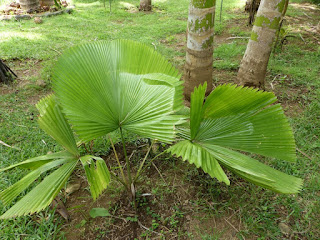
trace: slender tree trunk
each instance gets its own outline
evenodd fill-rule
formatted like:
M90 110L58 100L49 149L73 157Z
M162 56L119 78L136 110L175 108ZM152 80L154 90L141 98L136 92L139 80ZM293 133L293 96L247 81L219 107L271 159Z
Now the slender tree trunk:
M187 100L190 100L190 96L195 87L206 82L208 83L207 94L212 90L212 78L213 48L214 27L215 7L215 0L190 0L187 33L187 41L186 62L184 70L185 90L185 96Z
M255 14L256 14L260 4L260 0L247 0L246 3L245 7L245 11L249 13L248 21L248 25L251 26L252 26L252 25L254 21Z
M254 24L249 42L245 53L241 63L237 78L239 84L241 85L263 89L264 89L264 84L267 67L273 43L285 5L286 0L262 0L260 4Z
M140 4L139 11L151 11L152 7L151 0L140 0Z

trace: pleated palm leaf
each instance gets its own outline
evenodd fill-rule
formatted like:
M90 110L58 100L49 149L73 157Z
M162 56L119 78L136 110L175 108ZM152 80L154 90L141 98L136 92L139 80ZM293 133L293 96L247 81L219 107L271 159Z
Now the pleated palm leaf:
M181 141L169 148L168 151L201 168L211 176L229 185L229 180L222 168L221 165L250 182L280 193L296 193L301 189L302 183L301 179L283 173L257 161L248 156L234 150L237 150L285 160L292 162L296 160L295 149L295 143L291 128L282 110L280 104L271 105L277 100L273 93L258 91L256 89L237 87L234 85L223 85L216 88L204 101L206 88L205 84L195 89L191 96L190 117L190 123L180 128Z
M88 141L107 134L118 129L130 131L144 137L155 139L165 142L172 142L174 138L174 125L179 121L180 117L172 114L183 106L183 89L178 71L163 57L152 49L143 44L126 40L120 40L111 42L96 42L75 47L66 52L59 60L54 71L53 86L66 115L76 132L83 141Z
M19 195L44 173L50 170L56 169L51 173L39 184L35 187L0 217L0 219L10 218L24 215L40 211L49 205L59 192L80 160L86 172L91 192L93 198L96 199L107 186L110 181L110 174L103 159L89 155L81 157L78 150L74 136L68 123L58 104L57 103L54 94L41 100L37 105L40 115L38 121L41 128L65 148L65 151L32 158L27 160L0 170L0 172L12 169L16 167L31 169L29 173L20 180L5 190L0 193L0 198L4 204L9 204Z

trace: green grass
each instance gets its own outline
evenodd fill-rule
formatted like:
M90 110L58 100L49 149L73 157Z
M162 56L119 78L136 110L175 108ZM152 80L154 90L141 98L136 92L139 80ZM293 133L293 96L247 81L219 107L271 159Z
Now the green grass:
M295 45L283 46L283 50L279 53L277 53L270 59L269 66L270 71L277 74L286 74L292 76L294 80L292 84L314 87L316 90L320 85L320 81L316 81L319 77L320 68L319 64L320 58L320 52L316 51L316 47L312 44L308 44L308 49ZM290 40L296 43L302 40L298 39ZM292 56L297 56L296 58L292 58ZM313 46L313 48L309 48Z
M289 35L295 35L281 49L277 49L270 59L267 78L269 84L272 80L280 102L289 106L285 109L289 114L299 151L296 165L269 159L269 164L278 169L305 179L303 191L296 195L279 195L254 186L232 175L230 188L218 183L191 167L182 168L173 158L156 163L166 165L172 177L168 183L172 183L176 172L182 175L180 178L186 189L196 188L196 193L190 200L193 214L204 214L206 219L216 218L221 221L230 216L241 225L236 234L237 238L268 239L281 239L285 237L278 228L280 221L290 226L296 239L319 239L320 197L320 143L320 108L319 97L320 47L308 34L301 33L306 43L300 37L301 26L289 26ZM36 156L60 150L54 141L40 130L36 122L37 111L34 105L39 95L44 95L50 92L50 83L51 69L60 53L74 45L92 41L117 39L119 38L137 40L154 47L174 64L181 69L183 65L184 49L176 47L181 42L186 31L188 8L188 0L167 1L163 0L154 1L154 12L150 14L138 12L134 13L126 12L117 0L113 2L111 15L108 6L104 10L102 2L88 1L76 1L76 9L73 13L44 19L43 24L37 25L32 21L19 21L0 22L0 48L1 56L28 83L24 87L12 86L2 88L11 92L0 95L0 140L21 150L10 148L0 145L0 168ZM41 213L12 220L0 221L1 239L62 239L61 225L65 222L49 209ZM242 10L235 10L245 2L233 0L224 2L222 20L219 22L220 10L220 1L217 2L216 15L216 34L220 36L249 36L251 32L233 25L234 21L242 21L245 25L247 16L242 14ZM226 71L226 76L237 70L246 46L246 40L224 41L214 49L214 68L219 71ZM178 190L177 186L167 186L159 179L156 186L153 182L146 183L160 202L165 201L166 197ZM17 181L26 172L22 170L15 170L10 172L0 173L0 190ZM306 10L289 6L288 15L292 17L300 17L305 25L319 22L320 16L312 15L312 20L305 16ZM225 229L219 229L213 233L199 228L198 235L202 239L218 239L225 233ZM103 156L110 148L104 139L99 139L94 147L94 151ZM179 210L172 211L168 219L173 225L182 226L185 216L179 217ZM158 213L149 208L149 213L155 221L153 227L157 229ZM45 89L37 85L37 81L43 79L49 84ZM181 230L179 234L190 239L195 238L192 234ZM0 203L0 215L8 208ZM128 0L124 1L137 6L139 1ZM115 196L119 195L120 189L113 189ZM214 209L207 203L213 203ZM30 74L35 71L39 74ZM145 208L152 206L147 204Z
M1 140L12 146L22 150L18 150L0 145L0 168L7 166L25 159L45 154L49 151L59 150L54 143L38 126L36 122L37 111L35 107L29 103L27 99L35 94L42 94L46 93L36 90L23 90L18 93L0 95L0 114L1 118L0 123L1 126L0 131ZM54 239L60 236L59 230L61 226L62 222L60 218L55 218L53 210L47 210L41 213L30 217L28 216L19 218L15 220L0 220L1 239ZM0 173L0 190L12 184L22 177L26 172L22 170L15 170L4 173ZM1 214L9 208L3 206L0 201Z
M119 1L113 2L111 14L108 8L105 9L101 2L87 1L75 2L76 10L71 14L66 14L49 18L45 18L41 25L37 25L32 21L20 21L0 22L0 51L3 59L19 59L23 61L27 59L36 59L44 61L41 64L44 72L41 73L45 80L49 81L51 67L61 52L72 46L90 41L121 39L127 39L138 40L151 46L155 46L160 52L168 57L176 54L174 50L165 48L160 44L160 40L172 35L186 32L188 0L183 0L169 4L163 1L155 1L155 12L151 14L146 14L141 12L131 13L126 11L119 5ZM136 0L128 0L128 2L134 5L138 5Z
M240 45L235 42L230 42L232 43L224 43L214 49L214 58L213 67L218 69L227 70L234 70L238 69L242 57L245 51L246 47L245 45Z

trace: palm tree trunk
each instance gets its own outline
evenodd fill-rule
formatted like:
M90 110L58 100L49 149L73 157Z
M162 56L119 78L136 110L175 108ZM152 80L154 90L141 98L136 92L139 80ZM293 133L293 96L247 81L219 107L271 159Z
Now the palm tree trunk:
M249 42L245 53L241 63L237 78L239 84L241 85L263 89L265 84L265 77L268 63L273 43L285 5L286 0L262 0L259 8L257 14L254 24Z
M140 0L140 4L139 11L151 11L152 7L151 0Z
M186 62L184 70L185 90L184 90L186 99L190 101L190 96L195 87L206 82L208 83L207 94L212 90L212 78L213 48L214 27L215 5L215 0L190 0L189 11L187 33L187 41Z
M39 0L19 0L20 5L22 9L23 10L27 11L31 9L34 10L38 8L39 6Z
M39 0L40 4L40 6L53 6L55 4L54 1L55 0Z

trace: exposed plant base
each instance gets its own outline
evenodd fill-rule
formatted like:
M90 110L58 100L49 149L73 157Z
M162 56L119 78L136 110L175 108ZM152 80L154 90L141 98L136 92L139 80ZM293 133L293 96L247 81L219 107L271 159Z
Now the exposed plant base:
M99 238L106 239L143 239L147 238L152 239L158 238L168 239L172 238L187 239L199 239L206 234L210 235L215 234L225 239L236 239L243 226L231 209L229 216L220 216L216 213L222 205L218 202L222 200L227 201L228 194L223 194L214 199L200 197L201 192L206 192L206 187L201 184L201 178L207 178L202 171L195 170L189 165L178 160L171 161L160 159L148 167L147 174L137 186L137 213L133 208L123 187L115 182L96 202L92 202L90 194L86 189L86 182L75 176L71 180L81 182L80 190L66 197L66 206L70 215L70 221L65 224L62 231L66 233L65 237L70 240ZM137 156L145 154L145 144L139 146L132 144L128 148L128 153L134 161ZM94 219L89 216L91 208L107 208L112 216L108 217L98 217ZM107 163L116 166L113 153L104 157ZM219 184L208 178L208 180L218 188L228 190L223 184ZM124 157L120 156L120 161L124 163ZM122 148L117 144L117 151ZM79 172L78 176L83 175Z

